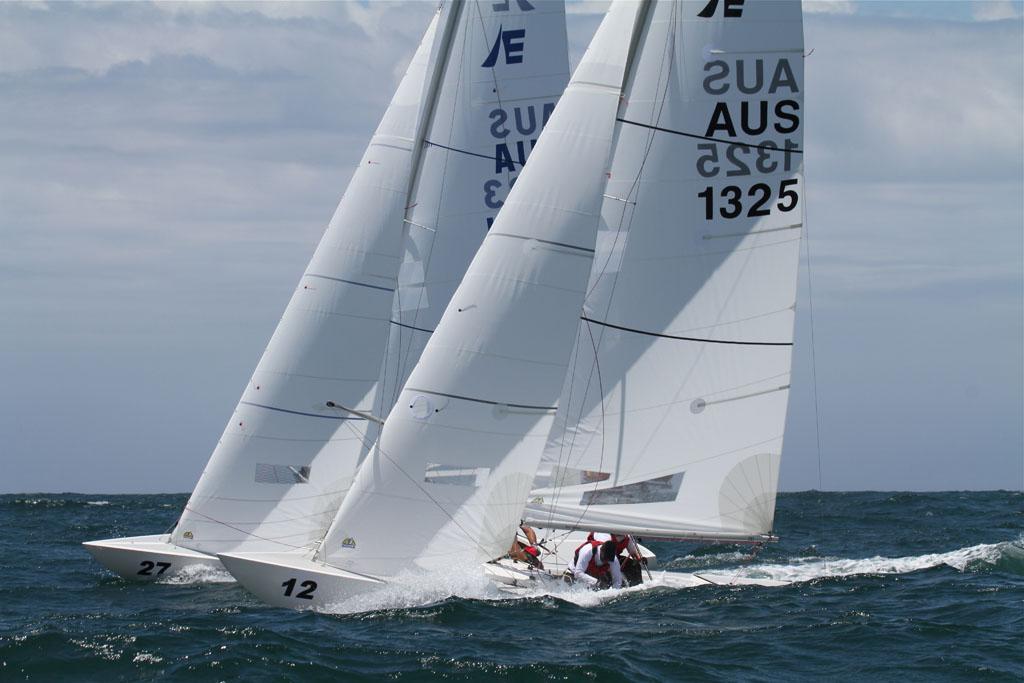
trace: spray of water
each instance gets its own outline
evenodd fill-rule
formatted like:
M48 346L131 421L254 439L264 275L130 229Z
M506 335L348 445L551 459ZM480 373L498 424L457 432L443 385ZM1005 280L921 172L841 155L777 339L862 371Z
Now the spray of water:
M198 565L187 565L178 572L158 582L175 585L181 585L203 583L235 583L235 578L223 568L196 564Z
M394 578L378 590L353 597L327 607L325 611L336 614L376 612L430 607L453 597L484 601L557 600L583 607L593 607L611 600L625 599L629 596L657 590L676 590L705 587L711 584L781 586L823 579L863 575L902 574L945 565L959 571L972 571L995 567L1024 573L1024 538L1015 542L977 545L948 552L895 558L877 557L858 559L828 558L794 558L785 563L751 565L705 573L701 572L655 571L644 584L619 591L591 591L579 585L569 585L559 581L539 582L534 586L516 588L500 587L488 579L479 568L465 567L442 572L428 573L406 572Z

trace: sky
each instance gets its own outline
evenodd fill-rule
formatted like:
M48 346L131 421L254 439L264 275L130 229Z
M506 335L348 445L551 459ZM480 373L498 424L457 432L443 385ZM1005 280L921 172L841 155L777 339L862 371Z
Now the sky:
M2 492L73 491L95 493L191 491L222 430L431 15L433 2L375 3L0 3L0 451ZM793 382L780 485L781 490L1024 489L1024 7L1018 1L962 2L805 1L807 123L805 164L811 277L802 265ZM578 62L606 3L575 0L567 6L571 61Z

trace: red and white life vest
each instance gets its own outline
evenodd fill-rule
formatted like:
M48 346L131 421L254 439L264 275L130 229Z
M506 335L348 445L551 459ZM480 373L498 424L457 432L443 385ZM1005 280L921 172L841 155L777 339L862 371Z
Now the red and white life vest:
M593 548L591 559L585 571L586 574L596 578L606 575L610 572L610 563L600 564L597 563L603 542L590 537L594 534L590 534L587 541L581 544L574 552L574 566L578 563L579 555L583 548L589 545Z
M629 535L606 534L616 543L616 549L617 555L627 551L631 539ZM604 543L596 539L595 538L595 532L590 532L587 537L587 542L593 542Z

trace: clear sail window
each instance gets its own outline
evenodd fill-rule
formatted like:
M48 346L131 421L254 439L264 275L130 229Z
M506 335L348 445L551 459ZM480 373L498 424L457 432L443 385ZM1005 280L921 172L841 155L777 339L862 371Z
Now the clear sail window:
M485 483L490 472L490 468L482 467L470 468L460 465L451 465L427 463L424 479L426 483L447 485L470 486L480 486Z
M591 484L609 479L611 475L607 472L566 467L555 467L547 471L542 468L535 477L534 488L552 488L585 484Z
M639 504L643 503L666 502L676 500L683 476L681 472L621 486L584 492L579 505Z
M257 464L255 470L255 482L263 484L303 484L308 482L311 469L310 466L263 464Z

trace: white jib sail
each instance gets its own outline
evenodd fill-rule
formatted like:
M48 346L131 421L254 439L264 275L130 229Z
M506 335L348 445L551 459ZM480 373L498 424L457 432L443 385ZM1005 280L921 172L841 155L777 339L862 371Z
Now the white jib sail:
M503 554L513 536L551 424L590 270L612 135L636 5L617 6L606 18L550 120L532 156L460 284L384 426L380 440L359 471L317 556L329 565L388 577L412 565L428 569L489 560Z
M405 223L405 253L394 303L391 332L382 370L382 387L376 403L377 415L387 415L503 203L568 82L569 72L564 3L547 1L513 2L465 2L447 61L444 90L431 117L422 158Z
M576 346L527 516L535 524L565 528L621 530L667 537L755 538L771 532L790 381L798 254L803 222L803 42L800 0L656 2L648 14L618 118L618 128L594 266Z
M431 23L232 416L173 533L173 543L210 554L238 549L250 551L284 550L305 547L319 540L335 513L342 494L350 485L368 427L368 420L327 403L372 412L380 365L390 326L390 312L401 256L402 225L418 145L436 82L451 14L439 11Z

